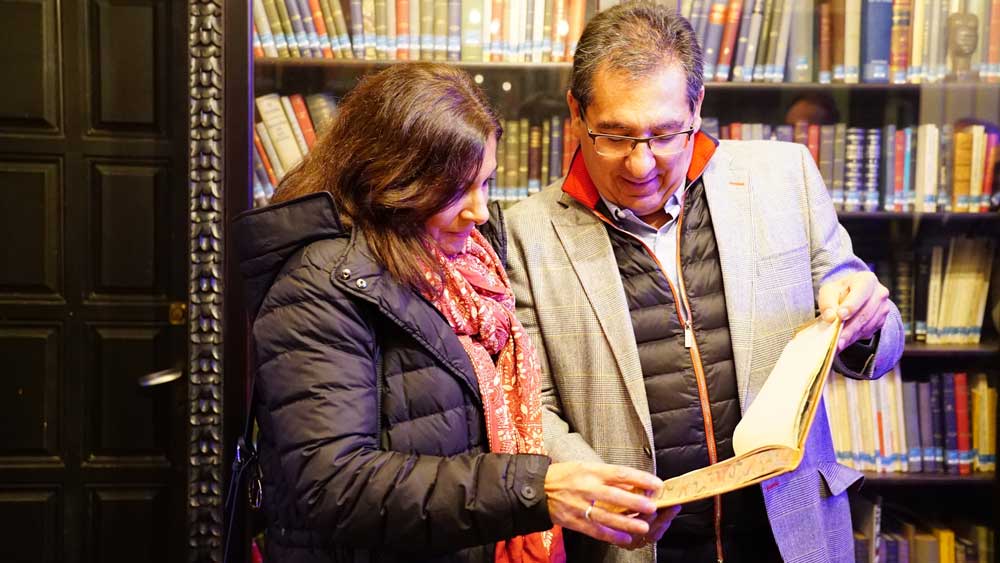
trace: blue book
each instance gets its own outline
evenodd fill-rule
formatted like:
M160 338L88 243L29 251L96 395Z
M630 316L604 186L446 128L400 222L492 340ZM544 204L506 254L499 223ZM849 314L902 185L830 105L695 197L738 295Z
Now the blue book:
M916 130L912 125L904 129L905 148L902 157L904 158L903 175L903 198L901 211L910 212L914 210L915 195L913 182L916 146Z
M889 65L892 23L892 0L864 0L862 11L862 35L860 52L862 69L862 83L889 83Z
M955 385L953 373L944 373L940 378L942 391L941 400L941 407L943 415L944 431L945 463L945 472L949 474L959 474L959 461L957 419L955 400Z
M917 385L919 424L919 441L921 449L922 467L922 472L936 472L934 439L933 438L933 428L931 404L932 404L932 384L929 382L918 382Z
M308 34L305 28L299 5L298 0L277 0L285 3L296 38L296 42L304 58L313 56Z
M930 380L930 413L933 448L933 471L939 473L943 473L945 468L944 463L945 438L944 437L944 425L942 405L942 381L940 375L931 375Z
M313 18L311 9L307 0L297 0L299 10L301 15L303 26L306 32L309 41L309 45L314 57L322 58L322 47L318 33Z

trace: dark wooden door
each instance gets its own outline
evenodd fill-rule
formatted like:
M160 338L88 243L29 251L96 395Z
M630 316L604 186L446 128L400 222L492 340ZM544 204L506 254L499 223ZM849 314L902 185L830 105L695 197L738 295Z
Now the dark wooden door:
M147 373L186 366L187 334L186 136L186 3L163 0L0 0L0 259L0 562L173 562L186 560L186 377L147 388L137 383Z

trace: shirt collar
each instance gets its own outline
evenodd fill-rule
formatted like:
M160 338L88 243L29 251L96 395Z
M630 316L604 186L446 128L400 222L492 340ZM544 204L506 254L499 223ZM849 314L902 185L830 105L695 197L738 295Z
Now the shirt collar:
M654 228L634 214L631 210L619 206L613 203L602 195L598 194L601 200L607 208L610 214L610 218L621 227L632 232L636 227L655 232L663 231L669 227L676 219L680 212L686 187L683 182L668 199L663 208L666 213L670 216L670 220L658 229Z

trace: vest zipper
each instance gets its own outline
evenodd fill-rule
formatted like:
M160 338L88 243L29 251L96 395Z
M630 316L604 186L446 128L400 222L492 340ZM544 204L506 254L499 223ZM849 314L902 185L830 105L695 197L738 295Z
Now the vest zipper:
M615 229L637 240L654 260L667 282L677 307L677 314L684 331L684 344L690 353L699 393L699 398L703 419L710 464L718 463L718 459L706 379L698 346L694 336L689 303L684 286L680 253L684 211L684 198L681 202L681 210L677 219L676 239L676 257L677 273L680 291L675 286L653 250L637 236L621 228L595 210L593 212L598 218ZM722 515L721 496L714 496L714 528L716 540L717 563L723 563L724 557L721 533L721 519ZM701 177L701 174L688 184L688 188Z

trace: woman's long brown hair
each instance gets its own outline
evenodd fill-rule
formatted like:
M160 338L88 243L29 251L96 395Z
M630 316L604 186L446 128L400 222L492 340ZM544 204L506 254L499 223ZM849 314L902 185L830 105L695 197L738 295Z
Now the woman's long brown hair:
M376 259L398 280L417 289L430 289L423 274L425 266L437 271L436 262L427 251L426 221L461 196L475 179L481 165L488 137L500 138L503 128L481 91L464 71L446 65L430 63L398 64L364 78L341 102L337 117L329 131L318 140L304 160L283 179L272 201L278 202L321 191L333 194L343 225L360 231L366 238Z

